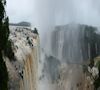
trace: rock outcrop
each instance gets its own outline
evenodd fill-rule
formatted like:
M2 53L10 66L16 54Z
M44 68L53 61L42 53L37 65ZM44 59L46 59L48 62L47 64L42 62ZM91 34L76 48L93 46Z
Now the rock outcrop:
M36 34L32 32L32 30L28 28L14 26L10 26L10 33L11 31L9 39L13 42L13 46L12 47L14 52L15 58L16 59L11 60L6 57L4 57L4 58L6 62L7 67L9 76L9 80L8 84L9 90L37 90L37 84L38 72L38 68L39 52L39 35Z

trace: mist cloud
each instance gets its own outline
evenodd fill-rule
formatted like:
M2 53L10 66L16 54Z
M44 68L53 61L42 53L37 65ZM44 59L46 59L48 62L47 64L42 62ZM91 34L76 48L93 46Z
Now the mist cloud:
M66 24L71 23L79 23L91 25L96 26L100 26L100 0L7 0L7 13L10 18L11 23L12 22L16 22L24 20L32 22L33 25L43 29L47 29L53 26L54 25Z
M93 1L95 0L62 0L62 1L60 0L59 1L56 12L60 12L55 14L59 15L58 16L56 19L56 23L59 24L64 24L72 22L79 23L87 24L92 25L100 25L100 18L99 20L100 14L100 1L98 0Z

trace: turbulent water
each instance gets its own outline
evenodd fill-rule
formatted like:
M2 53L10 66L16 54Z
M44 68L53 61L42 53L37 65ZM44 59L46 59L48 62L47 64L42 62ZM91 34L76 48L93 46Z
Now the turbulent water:
M84 80L83 69L82 70L82 65L86 64L86 63L89 59L93 59L95 57L100 54L100 48L99 44L100 44L99 36L96 32L97 28L89 26L76 24L68 24L70 25L59 26L55 27L55 30L48 34L42 50L41 56L42 56L40 63L41 72L40 79L40 86L39 84L40 89L38 90L44 90L46 87L46 90L84 90L84 81L80 81L83 80ZM79 84L80 86L81 87L77 87L78 85L76 84ZM81 83L81 85L80 84L78 83Z

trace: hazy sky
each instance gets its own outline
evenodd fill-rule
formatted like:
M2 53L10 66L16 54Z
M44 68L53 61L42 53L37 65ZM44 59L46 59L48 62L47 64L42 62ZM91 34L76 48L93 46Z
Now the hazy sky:
M11 22L17 22L25 20L24 21L26 20L31 21L31 20L33 13L32 9L33 7L33 0L7 0L7 14L9 17Z
M74 22L77 23L82 23L92 25L100 26L100 0L7 0L7 13L10 19L10 22L28 21L30 21L32 24L40 27L51 26L55 24L65 24Z

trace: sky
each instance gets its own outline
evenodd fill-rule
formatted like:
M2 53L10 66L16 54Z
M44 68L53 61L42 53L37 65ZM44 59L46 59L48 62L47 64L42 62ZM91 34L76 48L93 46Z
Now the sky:
M27 21L31 21L31 19L33 12L32 10L33 6L32 7L33 3L32 0L7 0L7 6L6 11L7 9L7 15L9 16L10 20L10 22L14 22Z
M36 26L43 29L50 29L52 26L57 25L64 25L70 23L79 23L91 25L96 26L100 26L100 0L7 0L7 7L6 9L8 17L9 15L10 21L10 22L14 22L27 21L31 22L33 26Z

